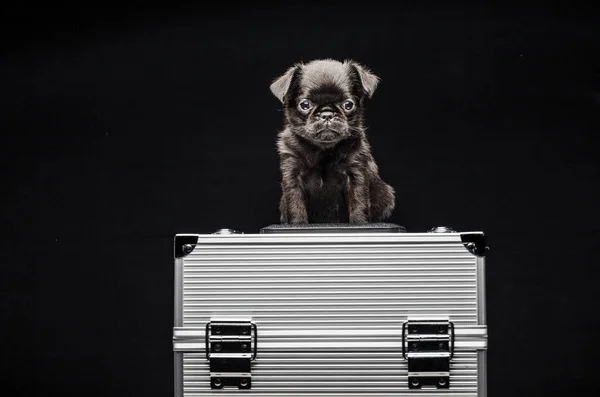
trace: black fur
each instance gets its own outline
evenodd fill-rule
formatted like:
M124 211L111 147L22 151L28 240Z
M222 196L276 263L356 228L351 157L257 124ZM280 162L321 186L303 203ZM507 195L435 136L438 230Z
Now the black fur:
M299 64L290 69L272 84L271 90L284 103L285 127L278 137L278 148L281 162L282 182L282 195L280 203L281 223L361 223L383 221L390 216L395 204L394 190L381 180L365 134L364 119L364 102L375 90L378 79L365 68L353 61L338 62L331 60L318 60L305 65ZM310 110L302 110L299 104L305 101L311 105ZM351 101L354 105L353 110L344 109L345 101Z

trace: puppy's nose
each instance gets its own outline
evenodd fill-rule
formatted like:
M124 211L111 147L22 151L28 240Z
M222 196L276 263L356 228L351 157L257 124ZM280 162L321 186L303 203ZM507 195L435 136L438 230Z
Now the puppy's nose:
M321 119L325 121L328 121L333 119L334 115L334 113L330 111L324 111L319 114Z

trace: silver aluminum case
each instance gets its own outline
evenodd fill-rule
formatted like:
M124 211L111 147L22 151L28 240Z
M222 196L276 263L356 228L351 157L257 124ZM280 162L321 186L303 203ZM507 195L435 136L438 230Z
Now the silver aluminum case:
M469 252L459 233L312 233L291 234L178 234L175 241L190 240L191 253L175 259L174 349L175 397L226 395L281 396L396 396L413 395L467 397L486 397L486 366L487 332L485 306L485 258ZM258 325L258 359L252 363L252 390L227 389L213 391L210 387L208 362L205 356L204 327L211 317L249 316ZM454 322L456 329L456 352L451 364L451 385L449 389L409 389L407 383L407 363L401 355L401 324L409 319L446 318Z

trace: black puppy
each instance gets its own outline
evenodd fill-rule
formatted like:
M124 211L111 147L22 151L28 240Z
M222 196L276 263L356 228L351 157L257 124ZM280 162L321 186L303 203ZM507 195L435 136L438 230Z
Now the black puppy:
M349 60L342 62L326 59L295 65L271 84L271 91L284 105L284 129L279 133L277 142L282 176L282 193L280 208L282 223L361 223L382 221L390 216L394 208L394 188L383 182L380 177L365 134L363 111L365 99L371 97L379 81L378 77L356 62Z

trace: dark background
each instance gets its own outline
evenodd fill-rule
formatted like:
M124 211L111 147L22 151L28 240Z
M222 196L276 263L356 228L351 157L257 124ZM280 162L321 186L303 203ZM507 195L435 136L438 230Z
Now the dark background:
M598 238L600 95L600 27L595 9L410 5L394 8L298 3L293 7L207 7L184 5L163 9L144 7L4 8L0 65L0 108L3 246L0 251L2 308L1 371L3 395L172 396L173 238L176 233L207 233L226 227L250 233L278 220L279 174L274 142L281 123L280 103L269 92L269 83L296 62L326 57L356 59L383 79L368 107L369 138L383 178L399 192L393 220L418 233L443 224L462 231L485 230L491 250L488 256L489 390L490 397L593 394L598 388Z

